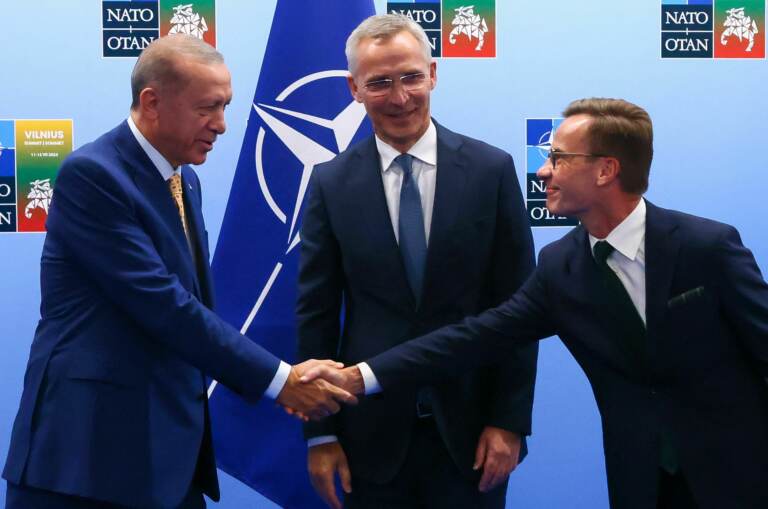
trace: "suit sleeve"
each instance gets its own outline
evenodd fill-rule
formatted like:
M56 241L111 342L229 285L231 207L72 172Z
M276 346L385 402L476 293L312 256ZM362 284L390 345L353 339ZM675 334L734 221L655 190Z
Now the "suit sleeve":
M277 370L280 361L270 353L236 331L195 298L180 282L176 274L170 272L144 228L130 197L117 179L91 159L81 157L67 160L60 171L48 221L48 232L64 245L71 260L114 306L121 310L143 330L147 339L161 343L187 362L253 401L261 397Z
M498 305L513 294L525 281L534 269L534 246L527 215L511 155L507 156L502 172L498 200L498 213L491 266L491 301L493 305ZM530 342L516 346L503 364L496 364L488 368L495 381L495 393L492 398L488 424L525 435L531 434L531 419L538 350L538 343Z
M736 333L742 347L764 378L768 378L768 286L765 282L750 250L744 246L736 229L729 226L720 241L717 249L718 269L721 298L727 320Z
M385 391L405 386L416 386L437 383L458 376L469 370L492 363L516 350L522 344L556 334L554 323L548 317L547 286L541 264L528 279L521 289L499 306L474 317L468 317L458 324L447 326L397 346L366 361ZM506 362L499 369L508 369Z
M316 169L310 181L306 205L301 230L301 249L298 276L298 285L296 311L298 342L297 358L300 362L312 358L319 359L337 359L340 331L340 316L344 282L340 248L333 233L326 207L322 189L318 177L318 169ZM319 422L311 422L304 425L305 438L336 434L334 416Z

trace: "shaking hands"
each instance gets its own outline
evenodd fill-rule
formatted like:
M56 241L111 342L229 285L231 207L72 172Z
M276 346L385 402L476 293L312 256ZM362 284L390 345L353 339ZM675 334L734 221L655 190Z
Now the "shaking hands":
M281 405L288 413L304 420L318 420L338 412L343 404L353 405L357 403L356 394L363 394L364 386L358 367L343 368L343 364L329 360L316 360L312 359L293 366L286 382L277 399L277 403Z

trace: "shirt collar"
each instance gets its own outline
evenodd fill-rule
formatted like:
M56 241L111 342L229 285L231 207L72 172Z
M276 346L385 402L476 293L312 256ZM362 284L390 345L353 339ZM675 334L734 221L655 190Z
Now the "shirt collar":
M146 139L135 124L131 116L129 115L127 122L130 129L139 144L159 172L163 179L167 181L173 175L179 173L179 168L174 168L156 148L152 146L150 142Z
M594 249L594 245L600 240L605 240L619 252L627 258L634 261L643 242L646 228L646 205L644 199L641 198L638 204L632 212L617 226L611 231L605 239L598 239L590 234L589 239L591 248Z
M430 120L428 128L422 136L407 152L415 158L420 160L432 166L436 166L437 160L437 135L434 123ZM381 163L382 172L386 172L390 167L395 158L400 155L399 151L383 141L376 135L375 140Z

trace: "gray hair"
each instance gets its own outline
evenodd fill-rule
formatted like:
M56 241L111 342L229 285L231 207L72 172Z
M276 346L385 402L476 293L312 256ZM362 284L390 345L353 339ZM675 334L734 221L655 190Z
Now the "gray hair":
M223 55L208 43L196 37L184 34L173 34L156 39L143 50L136 62L131 75L131 84L132 98L131 109L136 109L139 104L139 98L141 91L153 84L161 88L172 85L187 85L188 79L179 70L177 65L179 61L188 60L204 64L216 64L224 62Z
M382 14L372 16L366 19L352 31L346 42L345 52L350 73L354 73L357 65L357 48L363 39L388 39L398 33L405 31L414 36L421 46L425 59L428 63L432 61L431 48L428 37L420 25L411 19L401 14Z

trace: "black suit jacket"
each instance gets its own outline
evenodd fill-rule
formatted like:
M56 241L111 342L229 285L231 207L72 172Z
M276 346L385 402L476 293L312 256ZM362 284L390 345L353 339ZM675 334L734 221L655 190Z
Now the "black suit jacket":
M623 349L618 330L599 291L599 276L590 249L586 231L581 227L542 249L537 270L514 297L498 307L373 358L369 363L386 392L406 383L424 383L442 379L498 355L520 340L531 340L558 334L586 373L594 392L601 416L611 506L616 509L655 509L660 431L668 430L678 451L681 468L701 509L768 508L768 393L764 379L768 372L768 289L750 251L743 246L736 230L730 226L647 204L646 240L647 347L644 356L632 357Z
M511 156L501 150L437 126L438 146L436 188L421 306L417 306L408 284L388 212L375 140L371 137L314 170L303 222L297 310L300 358L334 358L351 365L414 337L503 301L526 279L534 265L532 239ZM537 347L531 344L513 352L502 370L497 366L483 368L465 376L448 379L435 387L434 410L437 425L457 466L474 480L478 474L471 471L477 439L484 425L492 425L529 435ZM357 407L344 408L338 416L306 427L306 437L337 434L355 475L381 482L392 479L404 460L415 416L416 387L408 387L363 400Z

